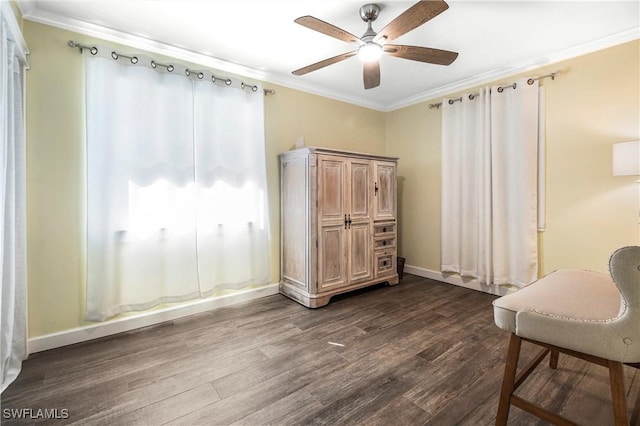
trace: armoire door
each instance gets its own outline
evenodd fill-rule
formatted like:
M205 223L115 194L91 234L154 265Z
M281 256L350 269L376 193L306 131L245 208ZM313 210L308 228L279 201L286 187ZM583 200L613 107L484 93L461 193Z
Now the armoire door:
M372 212L372 198L373 194L371 186L373 169L371 160L351 159L348 162L348 181L347 186L349 198L348 209L348 266L348 278L349 284L355 284L359 282L373 279L373 253L371 232Z
M318 238L317 242L318 248L318 291L347 286L348 282L347 273L347 233L348 229L347 214L347 160L343 157L319 155L317 167L318 185Z
M389 162L376 161L374 164L375 171L374 196L374 220L378 221L383 220L392 220L396 218L396 167L395 163Z

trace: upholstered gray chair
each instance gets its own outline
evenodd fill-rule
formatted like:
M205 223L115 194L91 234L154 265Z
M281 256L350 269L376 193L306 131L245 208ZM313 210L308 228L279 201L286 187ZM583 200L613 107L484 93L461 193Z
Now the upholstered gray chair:
M573 424L566 419L514 394L517 388L550 352L550 367L556 369L559 352L607 367L609 372L615 425L628 425L627 401L625 395L623 364L640 369L640 246L620 248L611 255L609 262L610 274L578 270L560 270L553 272L512 294L494 300L494 319L497 326L511 333L496 421L496 425L506 425L511 404L553 424ZM543 347L537 357L516 376L522 340ZM640 393L632 417L633 424L639 421Z

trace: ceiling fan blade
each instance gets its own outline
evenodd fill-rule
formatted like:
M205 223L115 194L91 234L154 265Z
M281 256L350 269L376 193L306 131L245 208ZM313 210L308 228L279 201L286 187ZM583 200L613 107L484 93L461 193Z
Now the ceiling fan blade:
M442 65L449 65L458 57L458 52L423 47L402 45L396 45L386 44L384 47L384 52L390 55L406 59L423 62Z
M395 39L423 24L443 12L449 8L448 4L442 0L421 0L397 17L381 30L373 40L377 42L384 38L388 41Z
M380 69L379 62L378 60L370 62L365 62L363 75L364 79L364 88L369 89L374 88L380 85Z
M348 43L361 43L360 39L352 34L333 25L311 16L303 16L294 20L294 22L313 30L317 31Z
M292 74L299 76L312 72L332 64L339 62L357 54L357 51L352 51L323 60L305 67L299 69L292 72Z

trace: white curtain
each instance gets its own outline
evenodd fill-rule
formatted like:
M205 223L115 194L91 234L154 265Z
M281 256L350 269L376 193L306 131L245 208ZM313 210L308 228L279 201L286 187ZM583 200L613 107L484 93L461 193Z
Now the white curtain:
M530 84L522 78L514 86L483 88L476 94L443 101L442 124L442 201L441 270L477 280L480 284L524 286L537 278L537 242L538 128L538 84L535 80Z
M492 88L491 107L491 133L492 165L491 169L493 230L492 238L493 250L494 284L511 284L521 287L537 279L537 223L538 219L537 206L538 152L538 84L536 79L532 84L527 84L527 78L516 81L515 88L507 87L500 93L497 87Z
M2 148L0 154L0 163L2 175L0 181L0 251L0 270L2 274L2 297L0 301L1 320L1 388L2 392L16 378L21 369L21 363L27 356L26 269L26 207L24 122L23 111L23 80L24 64L18 56L17 47L10 39L4 13L0 17L1 46L0 51L0 133L2 140Z
M197 72L189 72L184 66L174 65L171 72L146 57L137 55L135 65L128 57L108 54L112 51L101 46L95 56L86 51L88 248L87 291L87 319L101 321L122 312L147 309L160 303L177 302L209 295L228 289L241 289L270 282L270 272L264 143L263 96L259 93L214 83Z

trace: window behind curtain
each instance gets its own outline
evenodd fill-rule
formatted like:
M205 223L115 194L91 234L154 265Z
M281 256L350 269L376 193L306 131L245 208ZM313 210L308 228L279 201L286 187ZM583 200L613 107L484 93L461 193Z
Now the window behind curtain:
M537 166L543 127L539 115L539 88L537 80L519 79L513 86L486 88L481 88L477 94L443 102L442 123L442 195L441 270L475 280L483 286L493 286L493 291L500 292L494 286L507 285L521 287L536 279L538 266L537 230L538 226L538 178L543 175Z
M27 65L26 56L28 50L9 4L0 4L0 271L2 284L0 302L0 392L5 390L17 377L21 370L21 362L27 358L27 274L26 259L27 255L26 222L26 158L24 124L24 70Z
M160 303L176 302L209 295L228 289L240 289L270 282L270 272L264 143L263 98L260 94L199 79L195 73L188 78L184 68L176 64L173 73L160 66L151 67L151 59L138 55L136 65L122 55L115 61L107 48L99 48L95 57L86 52L88 269L87 276L87 319L102 320L122 312L145 309Z

